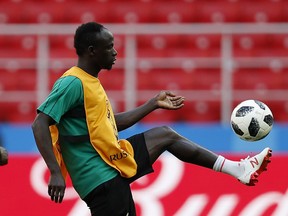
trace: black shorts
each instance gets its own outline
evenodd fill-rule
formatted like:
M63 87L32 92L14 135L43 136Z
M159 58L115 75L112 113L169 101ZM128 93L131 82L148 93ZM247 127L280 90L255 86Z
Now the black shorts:
M145 134L141 133L128 138L127 140L130 142L133 147L134 151L134 157L137 164L137 171L136 175L131 178L125 178L118 175L114 178L100 185L93 190L83 199L91 211L92 216L107 216L111 215L116 216L125 216L127 215L132 216L136 215L135 207L130 187L130 183L147 174L153 172L153 170L148 152L145 141L144 135Z

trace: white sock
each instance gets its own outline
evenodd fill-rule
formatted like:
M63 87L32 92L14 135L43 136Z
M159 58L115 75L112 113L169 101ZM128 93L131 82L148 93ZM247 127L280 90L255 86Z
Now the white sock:
M224 173L228 174L237 178L237 177L241 176L244 171L243 167L239 161L232 161L227 159L220 155L219 155L215 163L214 162L213 170Z

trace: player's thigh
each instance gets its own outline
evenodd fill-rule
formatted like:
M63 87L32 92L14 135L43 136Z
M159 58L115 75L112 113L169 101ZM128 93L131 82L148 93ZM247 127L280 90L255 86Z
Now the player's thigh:
M97 215L111 215L120 216L124 215L126 216L128 212L131 216L135 215L135 208L129 183L124 179L120 176L118 176L102 184L96 188L90 193L88 198L84 198L84 200L87 204L91 211L92 216Z

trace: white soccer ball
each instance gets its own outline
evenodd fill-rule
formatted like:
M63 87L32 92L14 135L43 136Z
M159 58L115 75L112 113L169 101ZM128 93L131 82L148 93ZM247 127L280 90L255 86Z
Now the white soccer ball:
M267 105L260 101L256 100L245 100L236 106L233 111L231 117L231 126L236 135L242 139L246 141L255 141L260 140L267 136L270 132L272 128L274 120L273 115L271 111Z

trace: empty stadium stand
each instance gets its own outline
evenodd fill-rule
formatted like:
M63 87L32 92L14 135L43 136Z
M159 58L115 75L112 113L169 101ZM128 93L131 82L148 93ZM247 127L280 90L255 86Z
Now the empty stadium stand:
M288 22L288 2L284 0L213 0L173 0L169 1L161 0L88 0L84 2L79 0L1 0L0 5L0 24L12 25L17 24L39 24L39 28L51 24L78 24L83 22L94 21L110 24L157 24L161 23L170 24L172 29L178 24L204 24L209 23L217 25L224 24L251 24L260 25L264 23L277 23L284 24ZM173 32L162 34L135 34L136 44L136 84L136 95L141 95L141 91L149 91L153 92L164 89L169 89L194 95L187 102L183 111L176 111L172 113L167 111L158 111L142 120L143 122L160 121L179 121L210 122L221 121L221 97L214 97L212 93L207 98L203 98L199 91L212 92L221 94L223 82L221 63L223 48L223 35L217 33L177 34ZM243 33L231 34L232 50L231 91L250 91L250 95L266 101L275 115L276 120L280 122L288 121L288 101L282 98L276 99L267 98L267 92L274 91L288 90L288 71L287 67L288 47L288 33L246 33L244 28ZM19 35L10 35L0 30L0 95L10 91L20 92L29 91L37 91L37 64L39 55L38 44L39 35L29 34L22 35L20 31ZM47 38L49 42L47 64L51 65L48 76L49 90L54 82L68 66L73 64L77 57L74 51L72 34L49 34ZM124 92L128 84L125 78L125 64L131 60L126 58L126 35L115 33L115 47L118 53L118 62L113 71L104 72L101 76L102 83L108 91ZM0 121L10 122L30 122L34 119L36 106L39 101L35 98L34 102L24 100L11 102L0 100ZM124 97L120 99L113 96L112 100L118 112L126 109ZM142 98L135 101L137 105L145 102ZM233 106L238 103L240 99L232 99ZM173 59L182 63L172 65Z

